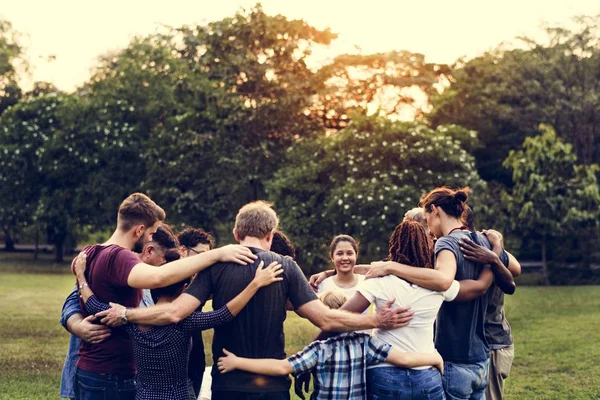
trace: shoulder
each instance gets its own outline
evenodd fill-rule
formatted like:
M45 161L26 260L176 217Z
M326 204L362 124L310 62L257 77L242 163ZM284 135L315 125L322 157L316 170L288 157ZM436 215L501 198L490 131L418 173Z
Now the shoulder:
M451 235L447 235L440 238L436 241L435 248L435 253L437 254L443 250L449 250L454 253L458 253L460 251L459 242L460 237L456 235L452 234Z

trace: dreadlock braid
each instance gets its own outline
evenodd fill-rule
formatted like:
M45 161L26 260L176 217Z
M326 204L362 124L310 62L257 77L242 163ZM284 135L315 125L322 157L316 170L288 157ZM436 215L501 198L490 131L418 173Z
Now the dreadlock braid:
M432 263L432 259L425 230L421 224L415 221L404 221L396 227L390 238L388 260L413 266L420 267L433 268Z

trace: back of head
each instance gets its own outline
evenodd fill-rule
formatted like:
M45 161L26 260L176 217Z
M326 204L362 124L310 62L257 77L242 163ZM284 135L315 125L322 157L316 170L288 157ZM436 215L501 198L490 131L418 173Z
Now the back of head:
M152 242L160 246L164 249L173 249L178 246L178 242L176 237L173 231L169 225L163 223L158 227L156 232L152 236Z
M334 290L328 290L319 296L319 300L324 304L331 309L338 309L342 307L342 306L347 300L346 296L340 291Z
M277 228L279 221L277 215L273 209L271 204L263 201L257 201L247 204L240 209L236 217L235 226L235 231L240 241L248 237L252 237L260 239L267 237L273 230Z
M461 189L453 190L447 187L439 187L424 195L421 199L421 205L425 212L431 212L433 206L440 207L448 216L463 220L462 219L466 208L468 196L471 190L467 187Z
M191 282L191 278L186 278L186 279L165 287L151 289L151 295L155 303L158 302L158 299L163 296L171 298L178 296L183 290L185 286ZM175 250L172 249L165 252L164 256L165 260L164 264L175 261L180 259L180 254Z
M295 248L287 236L281 231L278 230L273 233L273 239L271 245L271 251L283 256L288 256L295 260Z
M200 244L208 245L211 250L214 246L214 239L211 234L207 232L200 228L186 227L178 236L179 241L181 245L189 249L195 247Z
M158 221L163 221L166 217L164 210L160 207L146 195L141 193L134 193L127 197L121 204L119 208L117 222L118 220L118 227L121 231L126 232L137 225L143 225L146 227L151 227Z
M413 221L404 221L396 227L390 238L388 260L417 267L433 268L432 261L432 255L430 250L426 233L424 227L419 222Z
M415 221L421 223L422 225L426 225L426 221L423 215L423 208L419 207L416 207L406 212L404 215L403 221Z

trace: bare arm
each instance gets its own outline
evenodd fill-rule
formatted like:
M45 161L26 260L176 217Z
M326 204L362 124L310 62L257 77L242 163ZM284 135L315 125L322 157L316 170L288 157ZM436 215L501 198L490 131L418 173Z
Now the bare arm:
M425 268L420 268L402 264L391 261L372 263L372 268L366 275L366 279L378 277L392 274L427 289L437 291L445 291L449 289L453 281L456 274L456 259L453 253L448 250L442 250L437 254L435 269Z
M511 254L512 253L507 252L509 258L509 262L508 269L515 278L521 275L521 266L517 259Z
M257 257L247 247L238 245L230 245L185 258L157 267L142 263L135 265L128 276L127 283L130 287L142 289L164 287L176 283L201 271L220 261L227 262L235 262L244 265L253 262Z
M478 244L469 239L465 238L461 239L459 243L461 251L466 259L471 261L489 265L491 269L495 283L504 293L512 294L516 291L516 286L512 274L506 266L500 261L500 256L503 252L500 239L489 231L487 235L492 245L492 250Z
M240 370L258 374L274 376L284 376L290 374L292 371L292 366L287 359L252 359L239 357L225 349L222 350L226 357L220 357L218 361L218 368L221 373L225 373L236 370Z
M359 292L356 292L350 299L345 302L339 310L347 311L356 314L360 314L366 310L370 306L370 302ZM330 337L330 332L322 331L316 336L315 340L324 340Z
M431 366L437 368L443 375L443 359L437 351L434 353L404 353L392 347L392 348L386 361L387 362L396 366L406 368L414 368L424 366Z
M370 329L374 328L387 329L393 329L405 326L409 323L412 318L413 313L408 308L402 307L391 309L392 300L384 307L378 310L377 313L368 315L356 314L341 310L333 310L327 307L318 300L313 300L303 305L296 310L297 314L304 318L306 318L322 330L329 331L350 331Z
M465 302L470 301L476 298L483 296L494 281L494 275L490 268L486 266L482 270L477 280L468 279L459 281L460 287L459 292L454 301Z

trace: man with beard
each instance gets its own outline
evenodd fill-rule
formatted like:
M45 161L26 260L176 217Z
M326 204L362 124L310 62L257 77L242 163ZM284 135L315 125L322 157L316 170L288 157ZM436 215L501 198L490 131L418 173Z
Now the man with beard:
M139 305L143 288L156 288L170 285L189 277L219 261L226 261L241 264L252 262L257 258L248 249L241 246L228 246L167 264L159 268L142 262L131 250L142 252L144 243L149 242L161 223L165 218L165 212L145 194L135 193L124 200L119 209L116 229L108 241L101 245L88 246L84 250L87 255L86 281L79 281L79 289L89 286L101 302L116 301L128 307L135 307ZM80 346L75 379L75 399L94 398L95 394L102 392L106 398L135 399L135 368L131 340L124 329L114 329L106 340L99 343L91 343L83 342ZM120 316L122 321L127 321L127 308ZM86 315L85 307L81 304L82 312Z

